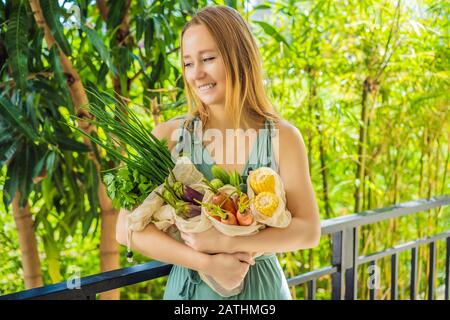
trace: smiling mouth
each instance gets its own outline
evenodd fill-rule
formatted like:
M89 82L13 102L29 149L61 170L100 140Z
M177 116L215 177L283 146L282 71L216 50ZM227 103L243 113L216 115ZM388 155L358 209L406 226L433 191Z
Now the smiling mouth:
M217 84L215 83L211 83L213 84L209 84L205 86L202 86L198 87L198 89L200 92L204 92L209 90L215 88Z

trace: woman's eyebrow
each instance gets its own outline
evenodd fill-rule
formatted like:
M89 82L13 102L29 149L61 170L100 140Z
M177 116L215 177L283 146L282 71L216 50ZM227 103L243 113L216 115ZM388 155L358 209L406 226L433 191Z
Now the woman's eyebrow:
M215 52L215 50L211 49L206 49L198 51L198 53L211 52ZM188 53L187 55L183 55L183 58L187 58L191 56L189 54Z

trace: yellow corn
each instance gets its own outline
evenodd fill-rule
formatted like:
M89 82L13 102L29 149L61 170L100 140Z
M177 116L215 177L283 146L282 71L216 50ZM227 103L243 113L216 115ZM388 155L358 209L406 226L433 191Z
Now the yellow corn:
M262 214L271 217L277 208L279 203L278 197L273 193L271 192L261 192L255 197L254 202L255 208Z
M250 175L250 185L255 193L256 194L258 194L262 192L270 192L274 193L275 191L275 176L267 173L259 169L256 170L251 172Z

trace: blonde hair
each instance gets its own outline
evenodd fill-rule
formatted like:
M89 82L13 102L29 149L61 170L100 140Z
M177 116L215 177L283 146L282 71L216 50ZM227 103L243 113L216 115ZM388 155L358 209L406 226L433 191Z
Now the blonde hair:
M226 72L225 107L227 113L231 115L234 126L238 128L242 123L247 124L246 118L248 117L261 124L266 119L278 122L280 117L270 102L264 91L262 62L258 48L248 25L236 9L225 6L208 6L199 11L184 27L181 34L180 43L181 52L180 56L188 107L188 117L199 116L204 126L209 118L207 106L199 99L186 80L183 60L183 36L187 29L194 25L204 25L209 31L216 43L224 64Z

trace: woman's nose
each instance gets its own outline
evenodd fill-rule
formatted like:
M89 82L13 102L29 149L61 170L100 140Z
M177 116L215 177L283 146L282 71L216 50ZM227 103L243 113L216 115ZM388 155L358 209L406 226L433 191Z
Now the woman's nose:
M204 77L205 73L202 66L198 64L195 67L194 65L194 69L193 76L194 74L194 79L199 79Z

